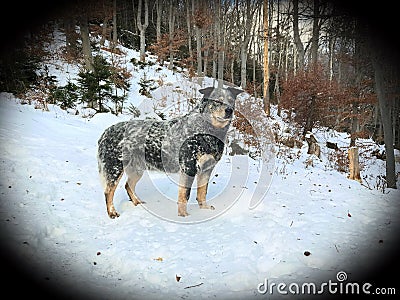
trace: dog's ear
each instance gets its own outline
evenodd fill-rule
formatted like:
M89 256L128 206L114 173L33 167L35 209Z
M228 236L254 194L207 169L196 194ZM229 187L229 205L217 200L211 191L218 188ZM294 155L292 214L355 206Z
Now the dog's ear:
M214 87L209 87L201 89L198 91L205 96L202 97L207 98L210 96L214 89Z
M235 100L236 98L240 93L245 92L242 90L231 87L228 87L227 89L232 95Z

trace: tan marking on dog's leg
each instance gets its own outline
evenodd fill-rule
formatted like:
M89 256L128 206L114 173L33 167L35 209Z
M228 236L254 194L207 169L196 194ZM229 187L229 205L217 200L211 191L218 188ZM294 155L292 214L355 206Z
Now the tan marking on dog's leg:
M189 215L187 212L187 203L190 196L191 187L193 182L194 178L183 173L181 173L180 176L179 180L178 195L178 216L180 216L184 217Z
M114 194L120 180L122 176L122 173L119 178L116 180L114 184L112 184L108 183L105 190L105 197L108 216L113 219L120 216L118 212L116 211L114 206L113 203Z
M208 182L211 174L211 170L206 172L197 174L197 200L200 208L203 209L214 209L214 207L212 206L207 205L206 201L206 197L208 186Z
M125 185L125 188L131 201L132 201L135 206L136 206L139 204L146 203L141 201L135 192L135 188L138 181L141 179L142 175L137 173L133 175L128 175L128 179Z
M208 206L206 202L206 197L209 179L211 175L213 169L216 163L214 156L210 154L204 154L197 158L197 165L199 170L197 176L197 199L200 209L214 209L214 206Z
M201 209L210 208L206 203L207 183L206 185L200 186L197 187L197 199L199 206Z
M184 186L179 186L178 191L178 216L180 216L184 217L189 215L187 212L187 201L188 201L186 197L187 197L187 188L183 187Z
M115 209L115 208L113 204L113 199L114 195L117 185L107 188L107 192L105 192L106 205L107 207L107 212L110 218L120 217L119 216L119 215Z

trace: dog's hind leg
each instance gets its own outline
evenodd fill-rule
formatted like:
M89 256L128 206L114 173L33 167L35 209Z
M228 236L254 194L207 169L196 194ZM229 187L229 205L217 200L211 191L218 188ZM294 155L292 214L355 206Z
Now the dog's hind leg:
M108 182L105 188L105 193L104 191L105 197L107 210L108 216L113 219L120 216L119 215L115 209L113 202L114 194L119 182L121 178L123 173L121 171L121 175L116 180L112 182Z
M136 207L139 204L146 203L142 201L141 201L135 192L135 188L138 181L139 181L143 174L143 172L136 172L133 174L128 174L128 178L126 184L125 183L125 188L128 194L130 199Z

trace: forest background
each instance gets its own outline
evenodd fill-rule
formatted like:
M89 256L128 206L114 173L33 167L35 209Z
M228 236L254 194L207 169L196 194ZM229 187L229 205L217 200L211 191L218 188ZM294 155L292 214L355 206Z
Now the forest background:
M378 143L385 143L388 166L387 180L388 186L396 187L395 181L393 148L400 149L400 90L397 51L392 33L394 18L389 5L346 4L341 1L313 0L306 1L290 0L132 0L102 0L97 1L68 1L55 4L40 1L8 8L16 16L10 20L2 20L3 38L0 81L1 90L20 95L38 87L53 96L53 102L61 94L60 90L54 91L50 76L38 74L39 62L46 57L46 39L50 39L55 28L61 28L66 35L65 59L79 62L82 67L80 82L87 87L80 98L75 95L63 100L62 107L73 106L76 101L85 101L99 112L106 110L101 100L108 97L115 102L115 113L122 109L125 94L111 94L112 86L125 92L130 88L126 83L130 75L115 62L112 69L103 69L106 60L92 56L93 45L90 38L99 37L101 47L107 48L109 52L118 51L118 44L141 51L139 64L146 64L146 51L154 54L171 69L181 68L187 70L189 76L208 76L228 81L241 87L254 96L263 98L263 108L268 116L270 104L278 105L278 111L285 108L301 128L303 137L317 126L324 126L351 134L351 147L359 137L371 137ZM102 76L111 77L110 86L93 88L93 81L102 82ZM75 86L62 87L73 92ZM110 45L105 46L105 40L111 41ZM100 75L93 79L92 72Z

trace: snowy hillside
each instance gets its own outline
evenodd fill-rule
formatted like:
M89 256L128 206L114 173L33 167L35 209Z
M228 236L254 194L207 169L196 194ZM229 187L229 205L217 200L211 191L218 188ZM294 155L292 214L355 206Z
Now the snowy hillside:
M33 105L24 105L12 95L1 93L0 98L0 113L1 193L0 218L2 229L2 246L9 257L18 261L18 265L31 274L39 284L75 298L118 299L222 299L242 299L280 296L276 290L273 295L263 295L257 290L266 279L273 283L318 282L325 279L336 281L338 271L345 271L350 282L369 270L371 262L381 259L396 245L400 223L398 218L400 190L382 190L378 180L385 172L383 161L369 155L363 156L363 184L346 179L346 174L336 171L329 160L331 150L325 147L326 139L341 146L348 145L348 135L322 130L316 133L322 149L321 160L308 156L306 143L300 148L289 149L275 144L273 164L263 164L245 155L231 156L226 153L213 173L208 194L215 211L200 211L192 196L189 207L189 216L184 221L172 219L169 209L176 209L177 186L165 175L151 172L137 185L137 194L148 203L136 207L129 202L122 183L117 190L114 203L121 216L111 220L107 214L97 170L96 152L97 140L105 128L119 121L131 119L131 115L96 114L92 117L82 117L89 112L81 107L78 116L49 104L49 111L36 110ZM171 116L185 113L191 107L188 98L198 98L198 85L188 81L183 73L175 73L155 63L143 69L132 67L131 86L127 102L140 108L144 117L154 115L155 102ZM76 75L78 69L55 60L49 63L50 71L60 82ZM139 94L138 82L144 74L158 83L151 100ZM287 125L276 114L270 124L279 123L282 133ZM138 54L133 51L126 50L127 61ZM371 149L375 147L372 141L359 141ZM210 84L212 79L206 79L205 84Z

